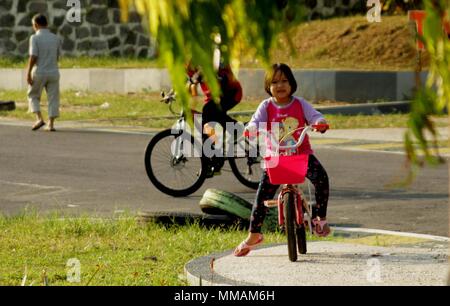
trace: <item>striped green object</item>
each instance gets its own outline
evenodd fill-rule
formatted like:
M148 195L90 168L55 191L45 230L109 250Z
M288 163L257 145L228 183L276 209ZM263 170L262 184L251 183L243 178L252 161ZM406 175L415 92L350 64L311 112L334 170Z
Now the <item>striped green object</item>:
M204 213L216 215L224 214L227 215L235 216L248 221L250 218L252 207L253 205L249 202L234 194L226 191L211 188L206 190L199 204L201 209ZM265 231L272 231L278 229L278 213L277 208L270 208L265 220L262 230Z

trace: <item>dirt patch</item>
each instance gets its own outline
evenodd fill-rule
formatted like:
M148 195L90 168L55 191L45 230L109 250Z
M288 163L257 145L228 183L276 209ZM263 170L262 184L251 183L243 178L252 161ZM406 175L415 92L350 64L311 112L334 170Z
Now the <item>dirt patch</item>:
M288 48L274 48L272 55L273 61L280 62L285 62L295 68L315 68L338 69L367 70L385 70L389 71L398 70L414 70L416 62L416 52L414 26L409 23L407 16L383 16L381 23L369 23L365 16L360 16L344 18L336 18L328 20L318 20L302 24L280 38L279 46L288 46L285 36L289 35L294 46L294 54L289 52ZM429 66L429 55L425 53L422 59L424 69ZM245 62L250 63L251 59Z

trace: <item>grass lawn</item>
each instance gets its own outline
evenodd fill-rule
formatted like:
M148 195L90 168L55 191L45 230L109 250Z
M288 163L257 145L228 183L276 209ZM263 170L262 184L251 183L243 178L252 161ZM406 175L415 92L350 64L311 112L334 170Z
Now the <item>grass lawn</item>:
M82 56L78 57L61 57L59 63L59 67L64 69L79 68L111 68L122 69L129 68L127 69L136 68L162 68L162 65L156 60L141 58L130 58L108 57L97 57ZM27 63L27 59L22 58L0 57L0 68L12 68L25 69Z
M133 217L116 220L91 219L84 217L77 219L63 219L55 215L48 217L40 217L35 214L26 214L15 217L0 217L0 285L21 285L24 275L28 276L25 284L43 285L43 275L47 276L49 285L187 285L183 275L184 265L193 258L204 256L210 253L232 249L247 236L247 232L236 228L223 229L217 228L208 229L196 224L181 226L176 225L169 227L154 223L149 223L145 226L138 224ZM70 267L65 266L70 258L76 258L81 263L81 278L79 283L69 283L66 277ZM282 233L266 233L266 243L277 243L286 241Z
M151 128L169 128L174 124L175 120L171 115L167 106L159 101L159 93L151 93L122 94L102 93L92 93L72 91L66 91L61 94L61 117L57 120L66 121L85 121L107 125L122 126L135 126ZM355 116L333 115L325 115L333 129L362 128L406 127L409 115L403 114L390 114L369 116L361 115ZM0 112L0 117L5 117L23 119L33 121L35 116L27 112L26 91L0 91L0 100L15 100L17 107L15 111L6 111ZM259 104L260 100L244 100L234 108L231 112L246 111L253 112ZM249 121L250 115L237 116L236 120ZM43 114L46 114L46 99L44 93L42 105ZM436 122L440 126L445 126L447 121L441 118ZM101 107L107 103L107 108ZM198 109L202 106L199 104Z
M214 253L233 249L237 245L246 237L247 231L236 228L206 228L197 224L165 226L160 224L152 223L141 225L133 218L109 219L94 219L86 217L65 219L55 214L48 216L40 216L35 213L25 213L14 217L7 217L0 215L0 286L10 285L15 286L21 285L26 275L25 285L41 286L47 284L51 286L90 285L94 286L115 285L153 285L162 286L187 285L184 275L184 265L192 259ZM375 235L363 238L353 237L344 238L336 233L322 240L384 246L413 243L410 238L382 236ZM80 282L67 282L67 275L75 276L73 266L67 266L70 259L77 259L80 264ZM279 232L265 233L266 243L286 243L285 235ZM318 240L308 234L308 241Z

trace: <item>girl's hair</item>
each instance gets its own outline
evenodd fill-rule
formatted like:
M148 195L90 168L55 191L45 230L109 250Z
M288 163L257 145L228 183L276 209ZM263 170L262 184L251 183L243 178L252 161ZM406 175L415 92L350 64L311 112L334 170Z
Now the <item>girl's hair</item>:
M290 95L292 95L297 89L297 83L292 72L292 71L289 66L283 63L277 63L272 65L272 69L266 73L265 78L265 90L271 97L272 95L270 91L270 86L276 73L279 71L285 75L291 87L291 91Z

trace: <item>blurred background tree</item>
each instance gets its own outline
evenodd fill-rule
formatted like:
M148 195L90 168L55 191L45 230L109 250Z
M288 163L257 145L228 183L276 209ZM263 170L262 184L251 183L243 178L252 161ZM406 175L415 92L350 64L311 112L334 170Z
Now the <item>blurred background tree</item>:
M434 124L432 120L432 115L442 114L448 108L450 99L450 42L449 38L450 26L449 20L450 12L450 2L447 0L433 0L424 2L426 16L423 27L423 36L418 38L423 42L425 47L431 58L428 76L425 87L417 87L416 95L412 103L410 118L408 125L409 129L405 136L406 151L410 160L413 165L420 166L427 162L432 164L444 161L439 156L437 149L437 132ZM419 156L413 146L414 142L418 142L422 153L422 157ZM432 135L431 142L427 141L426 134Z
M423 0L384 0L386 1L381 1L383 4L383 12L384 12L390 15L399 14L404 14L408 12L406 11L413 10L420 10L424 9L424 5Z
M213 66L213 55L216 50L220 50L222 61L226 64L230 64L235 71L239 66L239 59L242 52L254 54L265 66L269 66L269 52L273 48L280 33L287 33L288 28L305 19L304 9L300 1L276 0L221 0L211 1L189 0L120 0L122 16L123 20L127 20L127 16L130 9L136 9L143 17L153 38L157 41L159 57L167 68L171 77L172 84L184 108L188 109L190 98L185 88L186 82L185 65L191 61L192 65L201 67L204 76L215 98L221 94ZM276 48L289 47L283 45Z

